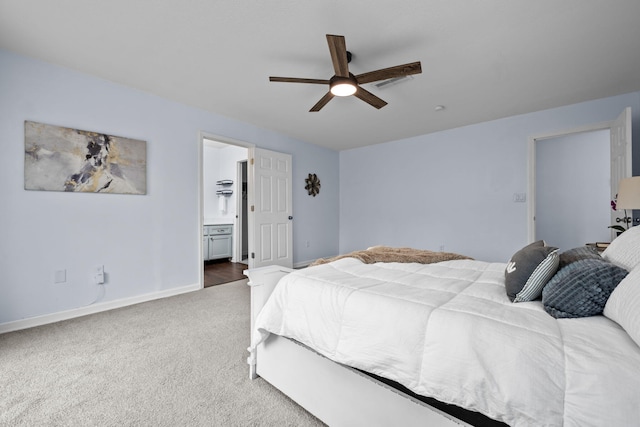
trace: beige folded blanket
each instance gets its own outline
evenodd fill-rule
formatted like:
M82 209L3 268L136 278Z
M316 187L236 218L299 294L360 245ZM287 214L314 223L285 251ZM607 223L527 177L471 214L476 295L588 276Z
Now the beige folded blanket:
M310 266L325 264L340 259L349 257L358 259L364 263L369 264L380 262L420 263L426 264L452 260L472 259L473 258L458 254L446 252L438 252L408 248L398 248L383 246L376 246L367 249L353 252L335 257L315 260Z

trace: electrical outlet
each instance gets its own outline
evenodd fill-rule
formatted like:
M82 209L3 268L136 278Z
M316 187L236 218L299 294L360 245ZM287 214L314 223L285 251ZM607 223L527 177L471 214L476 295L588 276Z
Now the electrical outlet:
M514 193L513 196L513 201L519 203L527 202L526 201L526 193Z
M103 284L105 280L104 279L104 268L101 264L100 266L96 266L94 270L94 282L97 284Z
M64 269L62 270L56 270L54 273L54 283L65 283L66 281L66 270Z

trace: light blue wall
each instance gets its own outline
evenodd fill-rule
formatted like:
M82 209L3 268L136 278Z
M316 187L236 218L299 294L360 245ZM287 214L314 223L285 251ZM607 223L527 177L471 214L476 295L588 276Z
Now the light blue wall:
M528 138L616 119L626 106L632 106L634 138L634 172L640 176L640 91L629 94L497 120L397 141L340 152L340 253L380 244L438 250L443 246L445 251L457 252L488 261L507 261L514 252L527 243L527 203L514 203L513 194L527 192Z
M456 251L482 259L504 261L527 240L526 203L513 203L513 192L527 192L527 137L613 119L626 106L633 107L635 140L634 174L639 176L640 92L514 117L339 153L292 139L276 133L86 75L0 50L0 204L0 323L86 306L100 296L89 275L94 265L104 265L108 280L104 301L133 297L195 284L199 273L198 151L200 130L293 155L294 264L377 244L384 244ZM103 195L24 191L23 186L24 145L24 120L103 132L147 141L147 196ZM322 192L314 198L307 195L303 184L308 173L316 173L322 181ZM67 283L53 284L53 271L66 268Z
M118 300L196 284L199 276L199 244L201 238L199 226L198 161L200 131L248 142L267 149L289 153L293 155L294 264L338 252L338 199L339 156L337 152L295 140L276 133L63 68L0 50L0 204L0 323L86 306L98 297L98 287L91 282L91 269L97 265L104 265L108 280L103 301ZM147 196L83 194L27 191L23 190L24 146L24 120L95 131L147 141ZM304 189L304 179L311 171L322 179L322 191L317 198L309 197ZM67 283L53 284L54 270L67 270Z

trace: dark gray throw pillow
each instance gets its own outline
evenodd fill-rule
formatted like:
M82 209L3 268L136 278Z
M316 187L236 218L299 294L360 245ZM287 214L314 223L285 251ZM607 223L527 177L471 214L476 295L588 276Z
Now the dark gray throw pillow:
M602 313L606 303L613 290L628 273L626 270L603 259L583 259L572 263L559 270L544 288L542 295L542 300L545 310L552 316L558 318L570 318L594 316Z
M514 254L507 265L505 272L505 283L506 293L512 302L518 302L531 301L537 298L541 295L543 287L556 272L558 267L558 248L545 246L543 241L538 241L526 246Z
M559 269L579 260L586 259L603 259L595 247L585 246L581 246L568 250L564 252L560 253L559 264Z

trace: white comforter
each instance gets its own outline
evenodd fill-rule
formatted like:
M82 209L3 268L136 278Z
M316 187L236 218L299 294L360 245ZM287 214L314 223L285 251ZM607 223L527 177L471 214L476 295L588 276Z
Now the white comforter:
M602 316L579 319L554 319L545 312L540 302L511 304L504 291L504 264L475 261L449 261L430 265L390 263L364 264L352 257L331 263L293 272L282 279L256 321L256 345L270 333L293 338L335 361L395 380L417 393L473 410L515 426L627 426L640 424L640 349L617 324Z

